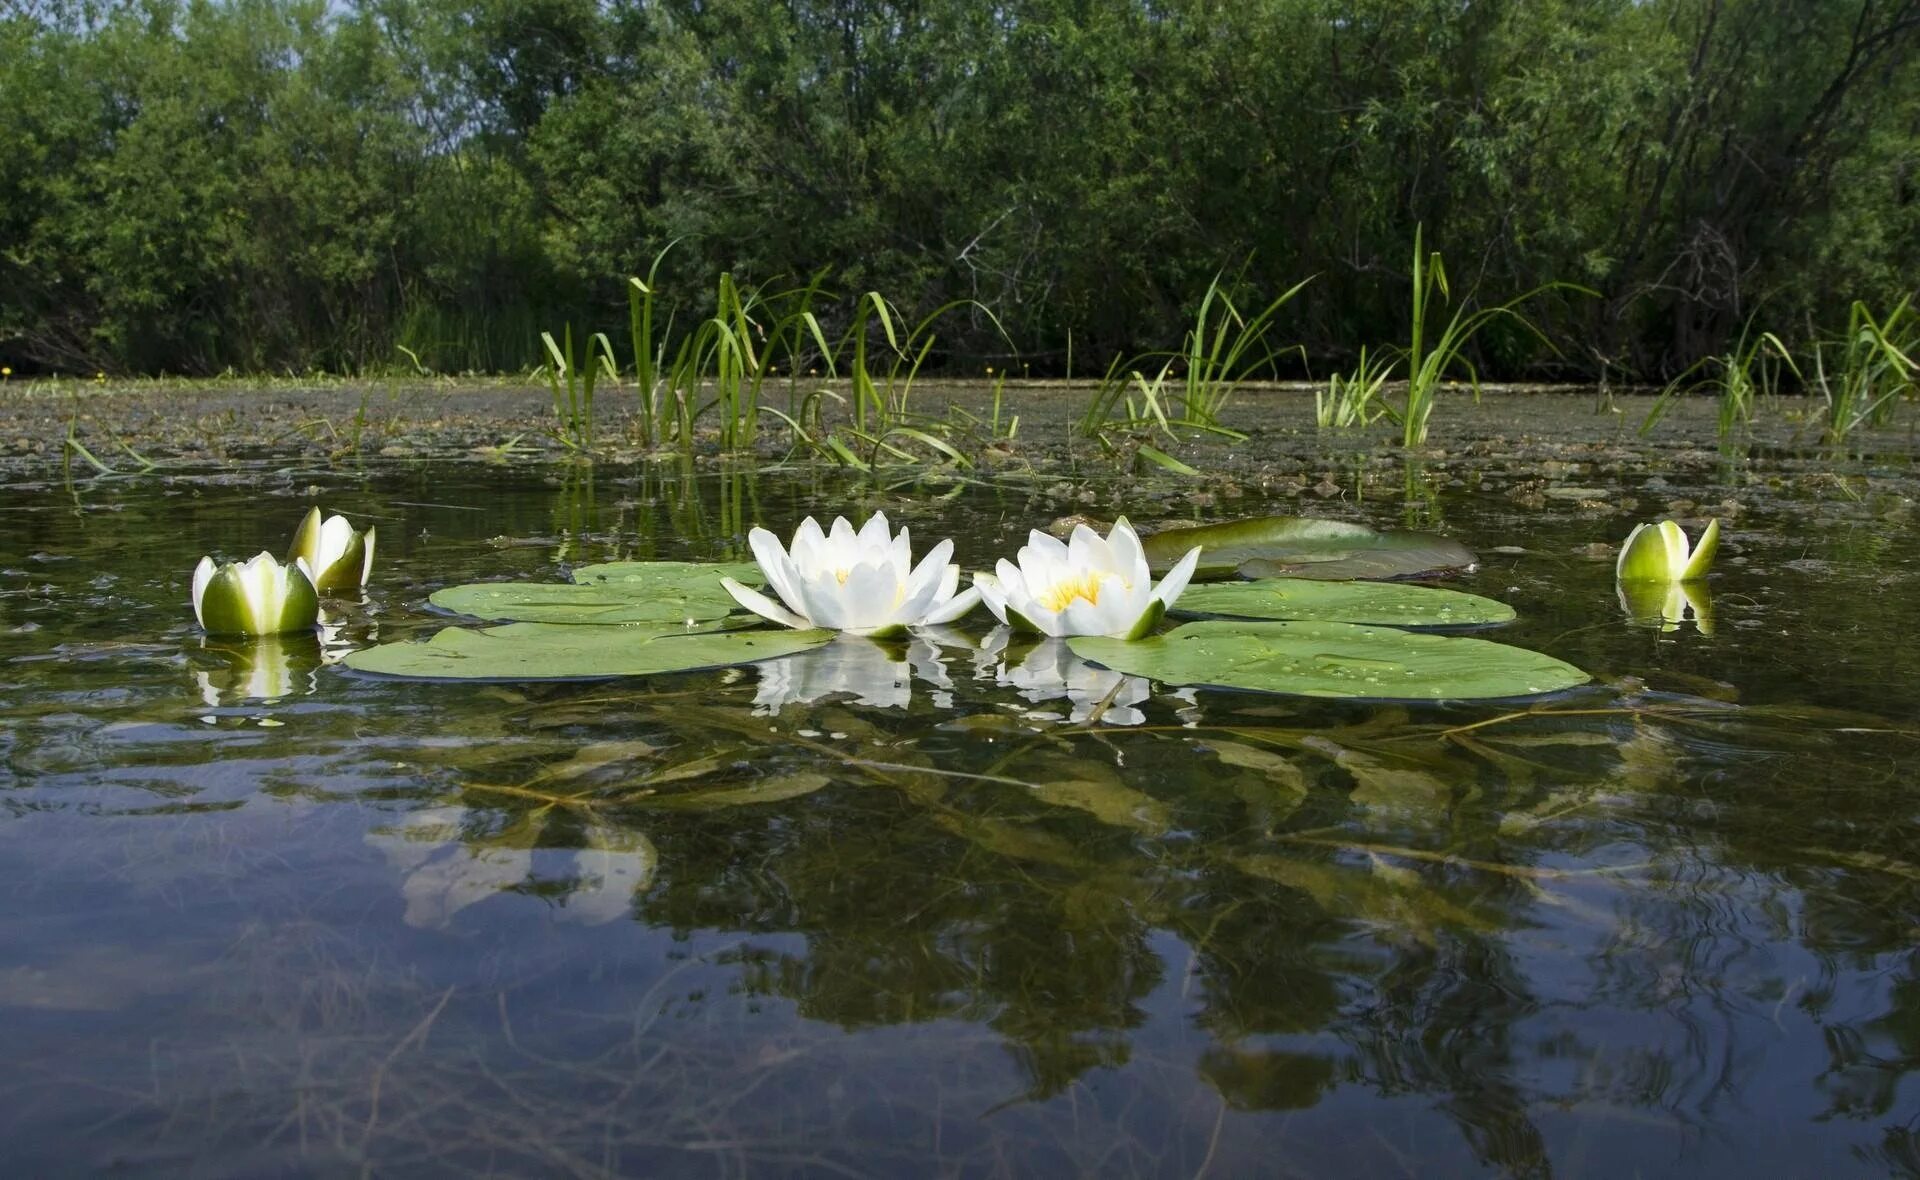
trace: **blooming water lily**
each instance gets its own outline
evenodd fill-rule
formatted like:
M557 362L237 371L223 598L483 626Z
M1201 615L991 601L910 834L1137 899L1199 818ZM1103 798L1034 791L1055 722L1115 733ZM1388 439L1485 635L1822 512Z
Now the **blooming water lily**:
M876 637L898 636L911 626L940 624L961 617L979 601L978 591L958 593L959 567L948 563L954 544L943 539L915 567L907 528L891 534L885 514L875 512L857 532L845 518L836 518L826 533L812 516L805 519L794 533L790 547L783 548L774 533L759 527L749 533L749 545L778 602L728 577L721 584L742 607L776 623L793 628L823 628Z
M200 625L211 634L272 635L311 629L319 619L319 599L310 570L303 558L285 566L264 551L248 562L217 564L209 557L203 557L195 570L192 585L192 602Z
M358 589L366 584L373 564L375 547L375 530L372 526L358 533L344 516L336 515L323 519L319 507L313 507L296 530L287 560L304 559L311 571L316 589L325 595Z
M1197 565L1201 549L1192 547L1155 587L1139 537L1128 521L1122 516L1104 539L1085 524L1077 526L1066 543L1037 530L1030 532L1029 543L1018 552L1018 563L1000 559L994 576L980 575L975 582L988 608L1000 621L1017 629L1055 637L1102 636L1130 640L1145 637L1185 589Z
M1717 549L1719 528L1717 519L1709 521L1696 546L1690 546L1683 530L1672 520L1636 526L1629 534L1621 550L1616 567L1616 579L1623 583L1642 583L1646 582L1679 583L1704 578L1710 568Z

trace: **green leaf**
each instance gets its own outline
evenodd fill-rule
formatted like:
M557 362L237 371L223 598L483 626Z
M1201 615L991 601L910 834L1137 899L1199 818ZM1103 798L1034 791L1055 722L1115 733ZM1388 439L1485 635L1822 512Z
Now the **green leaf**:
M825 775L813 772L794 772L779 774L757 780L745 786L630 797L623 802L660 809L690 811L714 810L782 801L813 793L828 785L831 780Z
M682 589L690 582L704 589L709 586L717 590L721 578L730 577L744 584L757 587L763 584L763 576L755 562L707 563L656 561L652 562L617 562L583 565L571 571L572 582L583 585L615 584L628 587L641 586L659 588Z
M1298 578L1273 578L1244 582L1223 582L1190 586L1175 602L1176 615L1215 615L1254 619L1341 622L1409 627L1473 626L1509 622L1516 616L1513 608L1501 602L1457 591L1400 584L1320 581Z
M581 567L574 572L575 583L484 583L443 588L428 598L435 607L484 620L579 624L676 623L721 619L738 608L719 582L724 575L759 584L759 570L752 564L715 565L673 562L617 563Z
M808 650L833 640L835 633L827 631L738 630L690 632L683 627L649 626L595 627L528 622L481 629L448 627L425 642L390 643L352 653L343 660L347 667L364 672L412 678L509 681L606 678L660 674L749 663Z
M1166 572L1194 545L1203 548L1195 579L1212 580L1234 576L1258 578L1289 576L1321 580L1398 579L1458 570L1476 562L1474 553L1457 542L1431 534L1396 530L1384 532L1350 522L1291 516L1269 516L1205 526L1166 530L1143 538L1143 547L1154 572Z
M1209 621L1186 624L1154 638L1132 642L1100 637L1070 639L1069 648L1082 657L1127 674L1149 677L1171 685L1194 685L1339 698L1429 700L1503 698L1557 691L1587 682L1589 677L1577 668L1542 654L1478 639L1450 637L1331 622L1261 622Z

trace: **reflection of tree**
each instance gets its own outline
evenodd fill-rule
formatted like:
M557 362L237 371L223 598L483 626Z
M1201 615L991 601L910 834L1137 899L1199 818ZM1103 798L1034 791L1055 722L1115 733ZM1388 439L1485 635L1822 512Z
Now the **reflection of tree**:
M652 879L629 876L622 891L635 917L696 938L709 930L745 936L729 956L741 994L784 998L805 1018L852 1030L955 1022L992 1028L1024 1074L1026 1099L1062 1094L1094 1069L1140 1070L1149 996L1178 984L1200 1039L1186 1068L1237 1112L1307 1109L1340 1085L1426 1100L1488 1168L1544 1176L1550 1147L1534 1114L1544 1101L1651 1111L1680 1122L1678 1079L1711 1074L1710 1039L1748 1017L1728 995L1744 954L1790 930L1721 930L1716 886L1743 885L1763 853L1807 876L1803 936L1833 949L1892 947L1909 916L1896 833L1858 853L1870 860L1815 874L1778 810L1752 831L1697 826L1698 759L1719 766L1732 714L1712 702L1685 706L1685 720L1621 710L1444 725L1390 709L1248 702L1244 719L1210 713L1193 729L1153 699L1135 728L1032 726L995 708L967 714L969 683L956 688L959 722L930 730L919 714L860 705L858 693L813 695L803 720L752 715L743 677L731 701L577 692L620 720L621 740L583 745L520 781L468 786L461 805L500 818L462 824L468 866L499 873L480 897L542 891L571 907L589 875L541 869L540 855L581 846L588 830L647 835L659 854ZM1901 983L1881 1011L1834 1013L1835 1067L1821 1080L1838 1114L1887 1118L1920 1050L1913 983ZM1580 938L1592 943L1578 987L1540 972L1529 945ZM515 818L543 810L555 819L528 847L532 876L503 849ZM1613 1044L1607 1037L1649 1012L1693 1039ZM453 921L471 901L432 874L408 887ZM592 713L558 692L530 708L570 734ZM1706 1079L1706 1085L1741 1091L1755 1066ZM1896 1126L1881 1149L1893 1160L1904 1149ZM1880 909L1858 904L1871 887L1892 901ZM1165 962L1171 934L1191 960Z

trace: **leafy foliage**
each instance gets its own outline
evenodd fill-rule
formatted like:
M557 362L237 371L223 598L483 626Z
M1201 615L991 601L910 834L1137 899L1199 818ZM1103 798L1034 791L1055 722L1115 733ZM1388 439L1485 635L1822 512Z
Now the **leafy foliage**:
M1177 357L1164 390L1203 420L1246 371L1348 368L1384 324L1409 322L1407 261L1417 225L1447 252L1458 288L1497 303L1528 290L1527 323L1488 318L1458 360L1485 377L1539 369L1663 378L1725 353L1759 304L1774 325L1840 325L1854 300L1894 308L1920 274L1920 202L1913 199L1912 159L1920 138L1920 15L1913 0L1867 6L1853 0L1562 0L1496 5L1360 0L1331 20L1321 0L1141 3L807 0L771 7L734 0L386 0L370 3L36 0L0 20L0 359L22 371L360 370L391 364L402 344L436 372L546 364L541 329L620 323L634 274L662 293L647 355L672 360L719 272L770 285L830 271L834 336L857 315L856 292L886 291L906 324L950 305L929 370L1001 366L1010 339L1039 374L1081 357ZM1310 275L1266 342L1225 353L1275 297Z

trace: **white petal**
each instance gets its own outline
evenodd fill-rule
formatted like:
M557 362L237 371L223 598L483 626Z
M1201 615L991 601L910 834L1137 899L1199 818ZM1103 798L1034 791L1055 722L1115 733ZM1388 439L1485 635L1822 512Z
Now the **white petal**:
M921 609L931 605L942 597L939 593L942 583L946 581L950 558L954 547L951 539L946 539L935 546L905 578L902 592L904 600L911 602L925 595L925 603ZM957 569L953 578L957 584Z
M826 565L828 558L826 538L817 520L809 515L796 529L788 550L796 572L794 589L798 592L798 584L813 577Z
M802 614L816 626L836 630L846 630L850 625L843 584L835 572L826 570L799 581L798 588L803 604Z
M210 557L203 556L195 569L192 582L191 599L197 620L204 629L204 619L202 613L202 603L207 585L217 571L217 567Z
M901 583L890 564L864 562L851 568L841 588L845 617L840 626L844 629L871 629L914 620L904 618L900 608L904 605Z
M319 532L317 559L309 563L314 573L323 576L345 553L352 541L354 533L351 523L343 516L335 515L324 521Z
M1107 542L1084 523L1075 527L1068 543L1068 564L1074 571L1107 571L1115 569L1111 550Z
M962 593L951 596L938 604L922 621L923 626L938 626L956 621L970 612L984 600L984 590L977 581L975 586ZM1003 610L995 614L1002 614Z
M1193 547L1181 559L1161 580L1153 590L1152 596L1170 609L1188 585L1197 566L1201 551L1200 547Z
M803 612L803 602L797 589L798 575L792 558L780 545L776 536L768 530L756 527L750 531L748 539L750 549L769 586L791 611Z
M360 585L364 588L369 581L374 562L376 533L375 526L370 525L363 536L364 556L360 579Z
M1002 626L1007 625L1007 602L1004 591L998 580L991 575L977 574L974 580L974 590L989 610Z
M797 629L805 629L811 625L809 620L784 608L759 592L748 587L729 577L722 577L721 585L742 607L759 616L781 625Z
M1115 570L1130 582L1144 584L1150 581L1150 571L1140 539L1128 520L1123 515L1115 523L1107 539L1113 556Z

